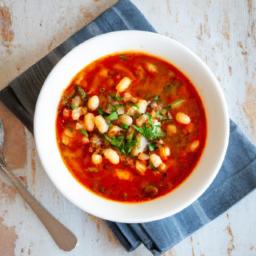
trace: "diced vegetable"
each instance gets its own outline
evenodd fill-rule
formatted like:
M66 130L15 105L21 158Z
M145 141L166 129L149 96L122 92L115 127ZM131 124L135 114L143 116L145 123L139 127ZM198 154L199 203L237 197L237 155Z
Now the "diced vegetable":
M137 160L135 164L136 170L140 173L138 174L144 175L144 174L146 170L146 165L142 162Z
M161 158L165 160L170 156L171 152L169 147L168 146L164 146L160 148L159 151Z
M172 136L172 135L177 133L177 127L173 124L169 124L167 127L167 132L168 136Z
M132 176L131 172L130 172L126 170L117 169L116 171L116 175L119 179L124 180L132 180Z

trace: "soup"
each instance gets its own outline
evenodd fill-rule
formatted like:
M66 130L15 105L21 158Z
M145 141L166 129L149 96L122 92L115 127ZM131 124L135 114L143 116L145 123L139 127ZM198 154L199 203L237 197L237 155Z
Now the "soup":
M99 59L87 66L76 75L68 87L64 91L58 107L56 126L57 141L61 155L68 169L77 180L87 188L99 195L116 201L139 202L153 199L168 193L179 185L191 174L201 155L205 144L206 136L206 118L201 100L193 85L185 75L171 64L157 57L138 52L127 52L110 55Z

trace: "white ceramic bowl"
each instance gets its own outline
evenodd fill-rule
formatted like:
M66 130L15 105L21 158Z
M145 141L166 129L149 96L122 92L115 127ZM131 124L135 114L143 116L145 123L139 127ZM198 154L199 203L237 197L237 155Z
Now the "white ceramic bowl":
M176 41L158 34L139 31L119 31L97 36L81 44L68 53L53 69L46 80L40 93L36 106L34 125L34 131L37 149L43 166L51 180L66 198L85 211L101 218L113 221L132 223L152 221L172 215L182 210L198 198L210 185L220 169L227 148L229 133L229 122L226 104L223 93L217 80L210 70L194 53ZM164 196L147 202L137 203L125 203L112 201L96 195L80 184L70 173L63 162L56 141L56 132L55 127L57 107L64 89L68 86L74 76L88 64L101 57L112 53L130 50L141 51L158 56L173 64L187 76L195 86L203 102L207 119L207 136L205 148L199 162L192 173L178 188Z

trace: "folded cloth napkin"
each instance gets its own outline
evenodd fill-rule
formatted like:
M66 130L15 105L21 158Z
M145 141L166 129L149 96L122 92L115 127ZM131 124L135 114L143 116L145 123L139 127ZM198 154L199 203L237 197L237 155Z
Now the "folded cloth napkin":
M129 224L108 222L109 226L125 248L129 251L132 251L142 243L155 255L161 254L192 233L221 214L246 195L256 187L256 148L241 132L237 126L231 120L230 125L230 139L227 153L221 169L216 179L206 192L196 201L192 205L175 215L162 220L152 222L143 224ZM17 78L6 88L0 92L0 98L5 104L27 127L32 132L33 130L33 118L35 103L41 87L47 75L60 58L78 44L94 36L111 31L132 29L154 31L152 27L134 5L127 0L120 0L117 4L109 9L88 25L82 29L59 46Z

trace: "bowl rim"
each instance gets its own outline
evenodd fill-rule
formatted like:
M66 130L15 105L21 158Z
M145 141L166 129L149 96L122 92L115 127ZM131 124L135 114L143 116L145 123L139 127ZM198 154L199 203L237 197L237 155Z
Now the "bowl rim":
M203 194L213 181L218 173L225 156L228 144L229 134L229 119L227 106L223 92L218 81L208 66L194 53L189 49L177 41L168 37L152 32L133 30L123 30L106 33L96 36L83 42L75 47L60 59L60 60L53 68L48 75L42 87L36 103L34 119L34 130L35 142L39 157L41 161L42 165L48 176L58 190L70 201L78 207L83 210L98 217L112 221L131 223L146 222L157 220L175 214L179 212L191 204ZM224 131L223 131L225 140L218 161L215 165L215 169L197 192L192 195L178 207L174 210L163 212L156 216L136 218L135 220L118 216L105 216L104 211L100 212L91 212L85 204L78 204L62 187L58 186L57 182L43 160L42 161L42 156L44 153L41 147L40 134L40 130L39 126L40 122L40 111L41 103L44 99L45 91L49 89L45 86L54 76L55 68L68 59L74 52L78 51L86 45L92 43L96 40L102 40L102 39L114 36L122 36L122 34L129 34L133 37L137 33L141 34L143 33L154 37L158 37L169 41L180 48L195 59L200 66L204 69L212 81L215 87L223 109L224 121ZM148 201L133 204L138 205L142 203L147 203ZM107 199L109 203L115 202ZM154 199L149 201L154 201L159 198ZM149 51L145 53L151 54Z

